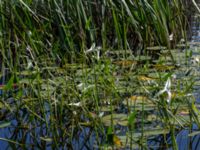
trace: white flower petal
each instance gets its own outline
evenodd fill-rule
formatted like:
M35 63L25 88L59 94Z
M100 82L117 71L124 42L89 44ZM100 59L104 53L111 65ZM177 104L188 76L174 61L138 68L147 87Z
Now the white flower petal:
M76 102L78 103L71 103L67 105L73 106L77 106L77 107L81 106L81 102Z
M169 77L165 84L165 86L162 90L157 93L155 97L157 97L166 92L168 96L167 98L167 102L170 103L171 101L172 96L170 88L171 88L171 80Z
M100 112L98 116L100 117L103 117L104 113L105 112L101 112L101 114Z

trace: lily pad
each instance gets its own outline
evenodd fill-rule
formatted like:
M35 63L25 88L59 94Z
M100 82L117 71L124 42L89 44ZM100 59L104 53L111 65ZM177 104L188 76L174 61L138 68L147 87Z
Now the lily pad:
M119 65L124 67L137 65L139 63L137 61L131 60L120 60L122 61L117 61L113 62L114 64Z
M158 118L155 114L151 114L147 116L147 121L151 121L150 122L157 120Z
M113 142L116 147L121 148L122 148L123 144L121 140L118 136L114 134L113 137Z
M130 106L134 106L138 104L153 104L151 100L144 96L140 96L134 95L132 96L124 101L123 100L123 104L127 105L128 104Z
M153 81L157 79L159 78L156 78L143 75L139 75L141 76L138 76L138 79L141 81Z
M111 110L109 106L103 106L99 109L103 112L111 112ZM114 107L115 110L116 106L115 106L111 106Z
M131 56L132 52L131 50L115 50L113 51L108 51L105 53L109 56L110 55L119 55L122 54L120 55L126 54L130 54Z
M150 51L155 51L166 50L167 48L163 46L155 46L151 47L147 47L146 49Z
M130 137L132 136L122 135L121 135L117 137L120 139L120 140L123 146L126 146L126 149L130 149L130 143L133 145L131 146L135 148L133 149L140 149L140 146L135 142L133 142L139 140L139 138L132 137L135 139L131 139Z
M148 130L144 131L143 133L139 133L136 135L141 136L143 135L144 136L155 136L164 134L168 134L169 133L169 129L158 128L154 128L156 129Z
M184 109L186 110L181 110L179 111L179 115L183 115L181 116L185 115L189 115L190 111L189 113L189 108L188 110Z
M138 56L134 58L134 60L139 61L147 61L151 60L151 57L149 56L144 56L140 55L142 56Z
M135 108L134 109L134 110L143 111L141 110L147 111L154 110L156 109L155 105L151 100L144 96L130 96L132 97L128 98L122 102L123 104L129 107Z
M147 100L147 97L143 96L138 96L134 95L129 98L129 99L133 101L138 101L136 100L140 101Z
M18 75L28 76L33 75L38 73L38 71L31 71L25 70L23 71L15 73Z
M113 122L113 125L117 125L118 123L118 125L127 126L128 122L128 116L125 114L111 114L113 115L109 114L111 115L107 115L103 117L102 118L102 122L103 122L105 126L111 126L111 122ZM112 121L111 119L112 117Z
M158 64L157 65L153 65L152 67L157 70L160 71L170 71L176 68L175 66L166 65L162 65Z

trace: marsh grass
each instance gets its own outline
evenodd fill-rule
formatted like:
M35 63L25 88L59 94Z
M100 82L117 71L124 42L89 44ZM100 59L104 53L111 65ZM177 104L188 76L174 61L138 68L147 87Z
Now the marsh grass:
M172 147L177 150L176 132L194 122L199 126L199 113L194 104L194 98L186 95L192 92L193 78L181 78L174 80L166 93L156 96L164 87L168 79L172 79L172 75L182 71L174 66L175 62L170 48L174 47L180 38L187 39L185 34L187 23L185 12L186 1L171 1L163 0L143 1L139 0L133 1L129 0L125 1L99 1L95 0L89 1L74 0L58 1L54 0L44 1L13 0L9 1L3 0L0 4L0 43L1 73L2 83L0 105L1 110L0 117L0 127L4 134L0 140L9 142L8 147L25 149L29 147L43 149L50 147L54 149L78 149L95 147L100 148L138 148L147 148L149 137L165 136L164 144L170 147L170 142L167 142L167 135L171 135ZM163 58L161 52L158 59L152 61L152 56L147 56L146 48L155 46L164 47L171 53ZM178 112L184 109L189 110L190 117L180 116ZM167 103L167 94L176 92L169 103ZM173 33L173 40L168 39ZM152 119L147 119L153 115L155 115Z

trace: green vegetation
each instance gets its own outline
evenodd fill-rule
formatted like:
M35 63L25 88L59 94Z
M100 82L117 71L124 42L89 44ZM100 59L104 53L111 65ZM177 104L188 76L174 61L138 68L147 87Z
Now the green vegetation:
M160 147L178 149L176 138L177 131L184 128L192 129L192 122L200 126L199 115L195 99L192 95L194 82L197 76L196 68L199 64L192 65L189 60L192 56L189 49L182 52L176 46L182 38L187 42L186 30L189 24L186 16L187 12L186 6L191 3L184 0L91 0L9 0L2 0L0 4L0 58L1 62L0 111L0 130L4 131L6 136L1 136L0 141L7 141L12 149L20 148L25 149L29 147L43 149L50 147L54 149L88 149L129 148L134 149L152 147ZM161 136L162 142L152 145L148 142ZM171 142L167 142L170 135Z

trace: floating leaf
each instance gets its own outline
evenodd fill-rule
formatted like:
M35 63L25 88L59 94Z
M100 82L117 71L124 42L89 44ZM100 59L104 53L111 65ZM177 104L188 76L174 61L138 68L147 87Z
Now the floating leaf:
M142 75L137 77L139 78L138 79L141 81L153 81L157 79L157 78L150 77Z
M121 135L117 137L120 139L120 140L123 146L126 145L126 149L130 149L130 142L132 146L134 149L140 149L141 147L135 142L133 141L138 141L139 140L138 136L137 139L135 136L133 137L125 135ZM135 134L134 132L133 136Z
M111 107L105 106L103 106L99 109L103 112L110 112L113 111L109 108ZM117 106L112 106L115 108Z
M114 64L119 65L124 67L128 66L137 65L138 62L133 60L120 60L122 61L118 61L114 62Z
M167 48L163 46L155 46L151 47L147 47L146 49L150 51L155 51L166 50Z
M141 56L138 56L134 58L136 61L141 61L139 62L143 61L147 61L151 60L151 57L149 56L145 56L139 55Z
M189 113L189 110L181 110L179 113L179 115L189 115L190 111Z
M89 116L93 118L97 118L97 114L94 112L89 112Z
M106 51L107 55L115 55L113 54L117 55L119 55L122 54L120 55L127 54L132 54L132 51L130 50L115 50L113 51L107 51L107 53Z
M112 115L107 115L103 117L102 118L102 122L103 122L105 126L110 126L111 124L112 121L113 123L113 125L117 125L118 123L118 125L127 126L128 123L127 116L126 114L114 114Z
M134 107L134 109L139 110L143 110L147 111L155 109L155 104L153 104L153 102L151 100L144 96L131 96L131 97L123 101L123 104L128 106L130 107Z
M147 97L143 96L139 96L133 95L135 96L131 96L129 99L133 101L140 101L147 100Z
M23 71L15 73L18 75L28 76L33 75L39 73L37 71L33 71L25 70Z
M122 120L118 122L117 123L117 124L123 126L127 126L128 124L128 120Z
M148 111L157 110L157 107L153 104L138 104L135 106L132 105L133 108L134 106L134 110L143 111Z
M113 135L113 142L116 147L118 147L118 148L123 146L123 145L120 138L116 135Z
M59 74L63 74L66 73L66 69L60 68L59 68L55 71Z
M169 133L169 129L157 128L152 129L144 130L143 133L139 132L134 133L134 135L133 135L135 138L143 136L147 136L145 137L150 136L155 136L163 134L168 134Z
M175 66L166 65L162 65L158 64L160 65L153 65L153 69L154 68L159 71L168 71L172 70L176 68Z
M152 103L147 97L143 96L140 96L134 95L132 96L123 102L125 104L127 104L128 101L128 105L134 105L138 103Z
M144 135L147 136L151 136L156 135L165 134L169 133L169 129L165 129L162 128L158 129L148 130L144 131Z
M63 69L76 69L86 67L86 66L81 65L83 64L79 64L73 63L75 64L67 64L63 65Z
M158 118L155 114L151 114L147 116L147 121L151 121L150 122L157 120Z

